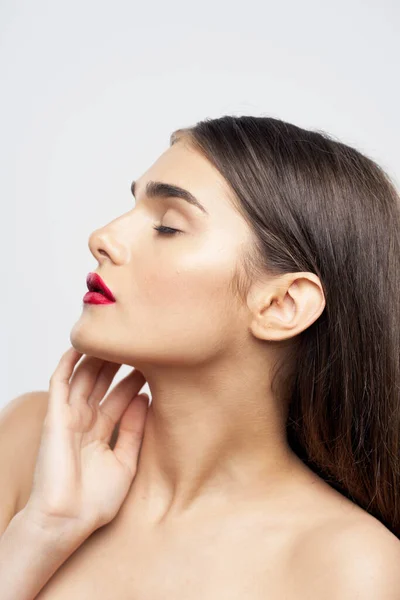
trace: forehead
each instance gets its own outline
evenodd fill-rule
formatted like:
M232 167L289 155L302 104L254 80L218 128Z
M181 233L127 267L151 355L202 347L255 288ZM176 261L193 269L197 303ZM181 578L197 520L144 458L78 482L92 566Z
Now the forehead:
M144 191L147 181L154 180L177 185L188 190L204 204L208 212L213 213L217 210L234 210L230 199L231 191L226 181L219 172L205 157L186 142L179 140L161 154L157 160L150 166L148 170L137 179L135 187L137 199Z

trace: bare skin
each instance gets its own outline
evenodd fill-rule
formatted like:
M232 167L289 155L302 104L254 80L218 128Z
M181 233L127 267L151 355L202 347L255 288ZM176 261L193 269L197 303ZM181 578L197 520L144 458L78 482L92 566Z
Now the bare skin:
M197 599L242 598L279 600L283 598L294 599L330 597L323 591L331 589L337 575L324 565L318 551L336 533L334 528L350 522L352 508L338 498L331 498L321 490L315 493L313 513L311 497L307 513L288 509L296 495L286 498L287 510L280 510L280 516L268 515L266 503L261 498L245 501L241 507L234 504L229 508L212 510L193 516L180 516L160 526L152 526L142 521L140 507L135 511L128 502L110 524L94 532L58 570L37 596L38 600L66 600L72 597L81 600L93 597L99 600L105 600L111 597L160 600L166 597ZM311 532L322 526L323 536ZM356 506L352 516L357 516L359 510ZM316 572L319 578L318 585L314 583ZM310 596L311 583L316 587ZM293 486L293 494L299 493Z
M372 518L321 480L300 461L287 444L285 429L287 409L271 391L271 367L285 356L285 347L277 345L299 334L318 318L326 305L320 280L313 273L296 273L254 282L245 304L240 305L229 287L241 246L251 243L250 228L231 203L227 183L208 161L180 140L166 151L136 182L136 207L90 235L89 247L100 266L96 269L117 298L115 304L85 306L71 333L71 343L79 352L139 369L148 383L153 398L147 414L137 472L121 509L113 521L94 532L54 575L36 598L42 600L130 598L241 599L318 598L332 582L320 556L322 544L339 529L361 521L371 523ZM203 204L208 214L176 198L147 198L144 188L149 180L176 184L190 191ZM178 229L184 233L163 236L152 229L154 223Z

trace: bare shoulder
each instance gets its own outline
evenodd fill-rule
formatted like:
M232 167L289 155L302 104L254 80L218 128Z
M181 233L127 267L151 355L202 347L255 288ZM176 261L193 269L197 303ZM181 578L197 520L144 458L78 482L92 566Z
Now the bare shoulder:
M25 393L15 398L2 408L0 412L0 488L2 492L1 509L4 521L9 512L11 516L20 511L28 500L33 480L34 468L40 443L43 422L47 412L49 391L34 391Z
M400 541L394 534L375 518L364 511L361 516L357 515L352 519L333 519L319 526L300 539L292 558L292 584L303 590L305 598L318 598L322 597L326 600L353 600L357 598L365 600L400 600Z
M331 537L332 542L325 551L325 560L330 560L332 565L332 588L326 596L327 600L346 599L361 597L365 600L373 599L388 600L400 600L400 540L376 519L367 514L358 521L341 526L334 535L333 531Z
M33 391L24 393L16 397L3 407L0 411L0 424L2 427L4 423L11 424L19 423L21 416L27 414L30 416L35 416L40 418L46 414L47 411L49 391Z

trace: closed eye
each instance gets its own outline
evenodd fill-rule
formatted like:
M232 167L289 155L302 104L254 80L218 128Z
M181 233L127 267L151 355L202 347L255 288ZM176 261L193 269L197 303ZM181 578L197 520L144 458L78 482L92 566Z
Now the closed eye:
M166 235L173 235L177 233L184 233L180 230L161 225L154 225L153 228L161 234Z

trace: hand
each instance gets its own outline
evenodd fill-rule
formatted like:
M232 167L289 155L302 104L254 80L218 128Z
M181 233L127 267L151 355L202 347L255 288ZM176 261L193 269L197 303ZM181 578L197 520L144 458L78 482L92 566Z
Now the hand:
M109 522L115 517L127 494L137 470L137 462L143 435L149 399L146 394L137 395L146 381L142 373L134 370L121 380L100 404L116 373L121 365L88 356L84 358L73 373L75 365L82 355L71 346L62 356L50 380L48 408L43 425L41 441L35 468L32 491L24 511L40 522L62 523L71 528L71 523L75 523L78 529L91 532ZM114 428L120 420L118 439L113 450L109 444Z

